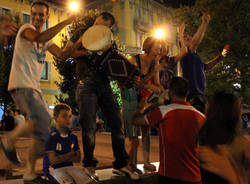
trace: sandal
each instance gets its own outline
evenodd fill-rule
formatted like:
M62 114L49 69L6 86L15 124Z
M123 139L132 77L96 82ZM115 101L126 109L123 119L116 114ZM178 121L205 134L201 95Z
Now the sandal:
M152 172L156 171L156 166L150 163L146 163L148 164L144 164L143 168L148 171Z
M132 168L134 172L135 172L139 175L142 175L143 174L142 170L141 170L136 167Z

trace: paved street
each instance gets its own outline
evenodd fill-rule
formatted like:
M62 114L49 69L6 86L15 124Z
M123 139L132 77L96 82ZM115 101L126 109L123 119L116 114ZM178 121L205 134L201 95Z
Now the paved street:
M98 166L99 170L97 172L99 176L101 181L103 181L99 183L108 184L116 183L123 184L129 184L134 183L124 177L119 177L113 174L111 169L113 158L113 154L111 144L111 135L108 133L97 133L95 155L99 162ZM19 168L13 167L5 157L0 149L0 169L12 169L13 172L6 177L10 178L6 181L5 178L0 176L0 184L22 184L21 176L24 172L24 168ZM151 136L151 154L150 158L153 163L158 167L159 156L158 149L159 151L158 142L158 136ZM27 148L29 143L29 139L25 138L19 138L17 142L17 150L21 160L25 162L27 153ZM145 183L152 184L158 179L151 175L145 175L140 183L147 184ZM36 169L38 173L42 173L42 159L39 159ZM141 143L140 145L138 155L138 163L142 163L142 148ZM79 139L79 143L81 146L81 136L79 131L75 132ZM139 164L138 167L142 170L142 164ZM248 175L250 178L250 171Z
M95 150L95 155L99 162L98 167L100 169L109 168L112 166L113 156L112 148L111 143L111 137L110 133L97 133L96 142L97 142ZM24 172L24 168L17 168L12 165L5 157L2 152L2 150L0 150L0 160L3 162L0 162L0 170L3 169L12 169L13 171L11 178L20 178L21 176ZM27 154L27 148L29 144L29 139L27 138L19 138L17 141L17 150L21 160L25 162ZM152 162L158 162L159 160L158 145L158 136L152 136L151 139L151 152L150 159ZM112 178L111 173L112 173L111 169L104 169L106 170L102 170L98 171L101 180L108 180L108 178ZM140 145L138 155L138 163L142 163L143 160L142 155L142 147L140 143ZM36 169L39 173L42 173L42 159L39 159L38 162ZM14 180L10 180L4 181L3 175L1 179L0 177L0 183L3 184L10 184L14 182ZM81 135L80 131L75 132L75 133L78 137L80 146L81 145L81 140ZM16 184L17 184L22 180L18 179L20 180L15 180ZM142 165L138 166L142 169ZM82 145L81 147L81 150L82 154Z

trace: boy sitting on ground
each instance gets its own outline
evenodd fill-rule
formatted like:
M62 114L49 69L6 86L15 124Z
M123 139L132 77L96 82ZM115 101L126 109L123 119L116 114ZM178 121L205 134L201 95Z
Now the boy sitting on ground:
M74 166L73 167L73 163L81 162L81 155L79 147L78 142L77 136L72 133L69 128L71 122L72 114L71 109L68 105L64 104L59 104L55 106L54 113L54 118L56 123L56 127L51 130L49 138L45 143L45 148L43 166L44 175L51 181L56 184L66 183L71 184L93 184L97 182L91 178L84 170L82 167Z

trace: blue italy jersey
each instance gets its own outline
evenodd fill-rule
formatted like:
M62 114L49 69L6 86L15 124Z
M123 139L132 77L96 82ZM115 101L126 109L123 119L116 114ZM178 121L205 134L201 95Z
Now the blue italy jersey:
M46 153L49 151L53 151L57 153L58 154L64 154L70 152L72 149L76 151L79 150L79 146L77 136L75 135L70 131L66 137L62 137L56 128L53 128L50 133L50 135L48 139L45 143L45 148L43 160L43 168L44 174L45 176L50 178L49 171L49 167L51 167L55 169L58 168L68 166L73 166L73 162L64 162L57 164L51 165Z

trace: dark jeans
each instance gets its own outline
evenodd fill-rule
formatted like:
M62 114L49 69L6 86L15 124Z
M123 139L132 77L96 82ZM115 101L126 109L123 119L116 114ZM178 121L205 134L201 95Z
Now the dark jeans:
M126 166L128 161L128 156L125 149L124 134L124 127L121 120L120 110L115 97L109 84L95 83L85 83L84 85L80 84L77 86L76 97L80 113L80 117L79 121L82 128L82 137L84 156L83 163L84 167L95 167L97 164L97 160L93 156L95 145L96 121L96 116L97 108L100 107L108 123L111 128L111 132L113 153L115 160L113 163L113 167L117 169L121 168Z
M180 180L173 179L162 175L159 175L158 180L158 184L201 184L201 182L188 182Z

